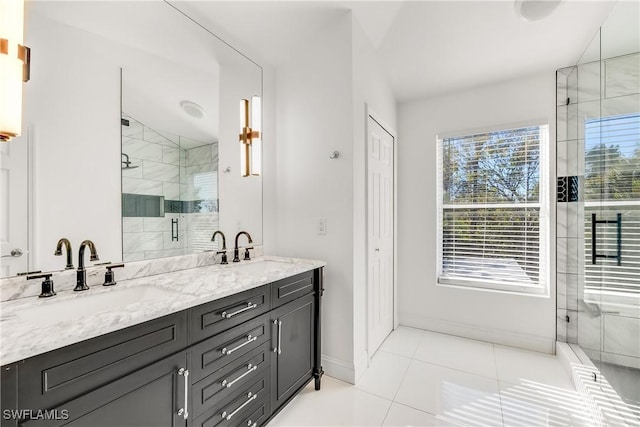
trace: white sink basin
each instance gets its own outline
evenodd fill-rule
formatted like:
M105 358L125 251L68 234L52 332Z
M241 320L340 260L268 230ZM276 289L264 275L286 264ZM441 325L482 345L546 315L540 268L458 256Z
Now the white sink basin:
M139 286L128 288L114 288L97 293L83 294L63 299L56 300L56 296L50 298L41 305L21 310L17 315L20 317L41 320L51 319L57 321L63 321L77 319L98 313L117 311L130 304L146 302L155 302L165 300L171 302L179 293L170 290L148 286Z
M239 271L244 272L252 274L263 274L271 270L279 270L290 267L292 264L289 262L284 261L262 260L262 261L242 263L242 262L233 267Z

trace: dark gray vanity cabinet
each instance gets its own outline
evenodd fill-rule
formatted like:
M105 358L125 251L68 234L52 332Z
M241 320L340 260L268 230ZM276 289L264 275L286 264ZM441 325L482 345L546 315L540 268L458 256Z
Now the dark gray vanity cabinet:
M2 410L45 410L56 420L26 417L2 419L2 427L75 426L97 427L153 426L188 427L238 426L257 427L264 424L272 417L310 381L315 378L317 390L323 373L320 364L320 297L322 293L322 269L316 269L137 325L75 344L2 367Z
M282 306L272 312L273 337L272 342L273 347L271 363L272 367L271 373L272 379L272 404L274 408L278 408L290 398L312 377L314 365L314 313L315 305L312 293Z

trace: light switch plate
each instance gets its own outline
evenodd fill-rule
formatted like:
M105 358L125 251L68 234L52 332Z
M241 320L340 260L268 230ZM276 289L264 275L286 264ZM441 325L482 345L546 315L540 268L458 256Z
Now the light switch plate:
M327 220L325 219L319 219L317 225L317 234L320 235L326 235L327 233Z

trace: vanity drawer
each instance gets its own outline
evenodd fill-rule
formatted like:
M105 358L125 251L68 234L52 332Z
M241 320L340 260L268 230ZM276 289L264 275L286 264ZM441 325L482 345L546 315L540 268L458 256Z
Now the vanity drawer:
M89 392L185 348L187 319L185 311L150 321L30 358L18 363L18 392L20 408L38 409L51 408Z
M252 289L195 307L190 310L190 320L191 332L190 343L196 343L217 334L243 322L265 313L271 309L271 302L270 285L266 285L258 288Z
M269 393L270 387L269 371L264 371L259 378L238 389L237 392L225 399L202 415L194 419L192 426L199 427L215 427L247 426L247 423L251 417L260 416L261 413L270 413L270 397ZM263 421L267 418L262 414ZM226 418L231 415L231 419ZM254 423L258 420L252 420ZM221 416L225 413L225 417Z
M271 284L272 294L272 300L273 308L275 308L298 298L314 292L314 271L309 271L280 280Z
M248 416L242 419L238 426L242 426L253 427L262 426L270 416L269 404L269 400L266 398L258 401L257 408Z
M193 384L266 343L270 343L269 315L267 314L246 322L190 348L190 367Z
M208 409L212 407L232 394L238 389L243 387L249 382L254 380L268 371L270 363L270 342L266 342L261 346L251 351L219 370L199 381L192 386L192 411L196 417Z

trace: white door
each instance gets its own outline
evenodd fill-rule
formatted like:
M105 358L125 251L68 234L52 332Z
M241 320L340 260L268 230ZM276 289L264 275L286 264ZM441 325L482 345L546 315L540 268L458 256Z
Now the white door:
M367 291L368 299L368 352L371 357L393 329L394 299L393 269L394 265L393 239L394 221L393 215L394 163L394 137L370 116L368 117L367 148L367 219L368 237L367 241L368 263Z
M6 277L15 275L20 272L28 272L28 258L27 254L28 240L28 149L27 136L25 135L0 144L0 256L0 277Z

